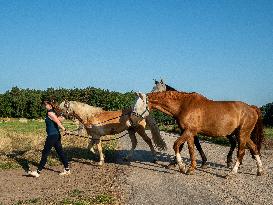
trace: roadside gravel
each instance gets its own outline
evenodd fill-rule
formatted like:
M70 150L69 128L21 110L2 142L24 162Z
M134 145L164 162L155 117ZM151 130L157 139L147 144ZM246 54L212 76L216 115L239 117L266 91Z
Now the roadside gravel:
M156 164L152 163L152 157L148 147L142 139L138 136L138 143L133 160L127 165L120 159L127 154L131 146L130 140L126 137L119 140L118 163L122 164L126 174L125 193L126 199L124 203L129 205L138 204L155 204L159 205L174 204L230 204L262 204L266 205L273 204L273 155L272 150L262 150L262 160L266 173L264 176L256 177L256 163L251 157L249 151L247 151L243 161L243 165L240 166L238 175L230 179L225 179L226 174L231 170L226 168L226 158L229 148L224 146L213 144L205 141L201 143L204 151L207 156L209 164L207 169L200 169L200 157L197 153L198 167L194 175L186 175L178 172L178 167L170 169L166 169L165 167L173 155L173 142L177 139L178 135L171 134L162 132L162 135L168 146L168 151L160 153L160 161ZM189 158L187 146L185 145L182 151L182 156L185 162L189 165ZM236 150L234 153L234 159L235 161Z

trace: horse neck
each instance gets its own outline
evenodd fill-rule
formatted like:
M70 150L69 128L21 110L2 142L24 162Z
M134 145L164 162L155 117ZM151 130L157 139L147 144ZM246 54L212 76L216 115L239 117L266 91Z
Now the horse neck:
M78 103L74 102L70 104L70 108L71 108L73 112L73 116L77 118L80 122L81 123L85 125L87 122L87 120L84 116L81 111L80 106Z
M157 93L159 94L153 93L149 94L151 95L148 94L148 103L150 108L152 109L156 109L166 114L174 117L178 116L178 115L182 108L185 103L186 105L188 101L189 103L190 98L188 96L181 94L183 93L178 94L180 95L179 97L167 96L162 93Z

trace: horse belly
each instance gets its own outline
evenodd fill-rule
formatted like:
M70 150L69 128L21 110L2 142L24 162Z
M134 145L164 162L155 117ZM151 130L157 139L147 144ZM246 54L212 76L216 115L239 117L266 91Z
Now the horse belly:
M121 124L106 124L108 125L99 126L95 126L92 128L93 132L94 132L99 135L101 136L108 135L112 135L120 133L126 129L127 127L125 125Z
M238 126L237 120L223 117L221 117L214 120L206 120L202 130L202 133L209 136L226 136L231 135Z

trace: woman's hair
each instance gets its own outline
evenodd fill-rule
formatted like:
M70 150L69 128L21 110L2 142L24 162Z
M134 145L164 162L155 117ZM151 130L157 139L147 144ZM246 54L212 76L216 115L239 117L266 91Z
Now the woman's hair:
M43 98L42 104L45 105L43 104L47 104L51 105L53 110L55 110L55 105L56 103L54 99L46 98L44 100Z

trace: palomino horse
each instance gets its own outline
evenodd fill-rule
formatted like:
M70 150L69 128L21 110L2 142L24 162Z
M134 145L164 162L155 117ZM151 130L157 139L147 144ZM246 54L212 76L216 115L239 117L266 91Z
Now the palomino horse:
M133 154L133 152L137 144L137 140L135 134L138 133L149 146L154 157L156 160L156 152L152 144L152 142L145 132L145 127L147 122L152 134L152 138L157 148L162 150L166 149L166 145L161 136L159 130L154 121L150 116L146 116L145 119L138 116L131 117L132 112L132 108L122 110L114 111L101 111L101 110L97 113L90 114L89 118L84 116L86 116L82 111L85 104L80 102L72 101L63 101L59 106L55 106L59 112L61 111L65 117L72 116L78 119L84 126L88 134L92 139L89 144L89 148L93 147L93 143L97 145L97 148L99 152L100 160L99 165L102 165L104 162L104 156L102 150L101 141L101 137L107 135L111 135L120 133L126 130L128 131L132 143L132 147L127 157L130 158Z
M175 142L173 147L175 152L177 162L182 173L186 173L186 168L183 162L178 148L187 140L189 152L191 159L191 164L187 172L189 174L193 174L196 167L196 161L194 151L194 137L198 134L215 137L236 135L239 143L236 163L232 170L228 175L229 176L237 173L239 166L243 159L245 152L245 148L247 145L256 160L258 169L256 174L260 176L263 172L263 169L259 154L262 142L264 138L262 128L261 114L259 110L242 102L234 101L216 101L210 100L197 93L191 93L172 91L167 91L163 92L159 92L146 94L138 94L139 97L133 109L140 113L146 112L143 116L144 117L149 114L148 110L157 109L160 111L176 118L179 126L183 128L184 132ZM253 143L250 137L251 134L255 135Z

